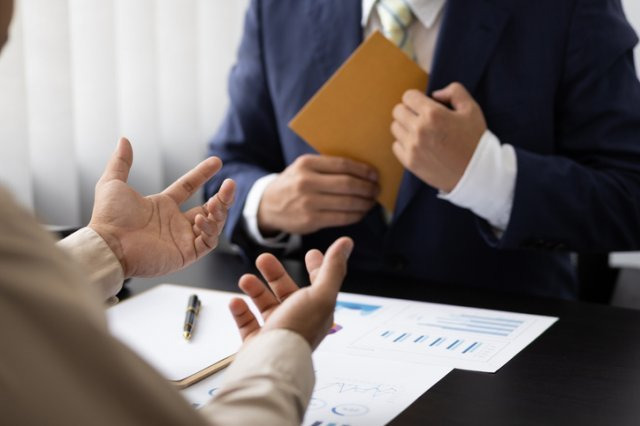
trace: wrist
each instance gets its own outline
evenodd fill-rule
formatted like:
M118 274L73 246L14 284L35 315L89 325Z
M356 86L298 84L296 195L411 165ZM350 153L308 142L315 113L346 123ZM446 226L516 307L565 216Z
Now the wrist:
M94 223L90 223L87 227L91 229L99 235L105 242L116 258L120 264L122 268L125 279L130 277L130 273L125 260L124 251L120 239L109 232L103 227Z
M273 237L277 235L282 232L276 226L269 223L265 217L264 212L262 206L262 202L258 210L257 217L257 221L258 229L260 233L264 238L268 238Z

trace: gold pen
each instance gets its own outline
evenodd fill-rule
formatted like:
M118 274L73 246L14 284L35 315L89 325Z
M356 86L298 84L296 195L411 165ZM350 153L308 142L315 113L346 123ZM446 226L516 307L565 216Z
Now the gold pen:
M194 294L189 297L186 313L183 329L183 336L186 340L190 340L195 326L195 322L201 306L201 302L196 294Z

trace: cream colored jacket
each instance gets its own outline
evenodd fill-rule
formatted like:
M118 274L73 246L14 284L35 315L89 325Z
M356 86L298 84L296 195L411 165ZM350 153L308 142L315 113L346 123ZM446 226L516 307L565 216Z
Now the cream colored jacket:
M276 330L258 336L242 349L225 376L225 384L214 400L198 411L192 408L173 387L143 361L108 334L104 311L104 301L114 296L121 287L122 273L119 262L99 235L86 228L59 243L65 250L56 248L53 238L37 224L30 214L18 207L7 193L0 188L0 423L10 425L275 425L300 424L314 385L314 379L309 346L300 335L286 330Z

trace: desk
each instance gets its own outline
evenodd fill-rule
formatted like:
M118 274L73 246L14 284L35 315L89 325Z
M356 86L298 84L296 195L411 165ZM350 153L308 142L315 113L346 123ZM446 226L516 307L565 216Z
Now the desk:
M396 425L474 425L636 425L640 425L640 311L609 307L600 305L518 296L426 283L402 283L379 277L348 277L342 290L385 296L555 316L560 318L558 322L495 374L455 370L427 392L390 424ZM169 282L228 291L237 291L237 279L250 269L232 254L214 253L187 269L161 278L132 280L128 285L128 294L136 294L161 282ZM302 266L296 262L287 262L286 267L297 280L304 276Z

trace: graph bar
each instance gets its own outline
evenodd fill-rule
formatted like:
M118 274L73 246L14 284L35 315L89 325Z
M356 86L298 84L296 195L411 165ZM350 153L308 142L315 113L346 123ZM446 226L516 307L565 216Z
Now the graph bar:
M466 348L463 352L463 354L465 354L469 352L473 352L479 345L480 347L480 343L476 341Z
M394 338L394 342L401 342L405 340L410 334L411 333L403 333L395 339Z
M457 339L451 344L446 348L449 350L453 350L455 349L463 343L463 340Z
M429 345L430 347L437 346L445 340L441 337L440 337L435 340Z
M416 343L420 343L426 340L428 336L422 335L420 336L413 341Z

